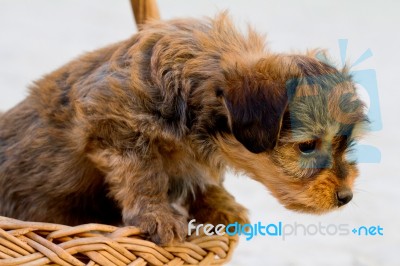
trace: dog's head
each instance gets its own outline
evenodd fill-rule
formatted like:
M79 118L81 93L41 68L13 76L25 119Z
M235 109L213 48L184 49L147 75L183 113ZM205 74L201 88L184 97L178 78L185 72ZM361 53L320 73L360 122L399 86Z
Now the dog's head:
M226 57L224 65L225 84L222 89L221 100L226 108L231 134L218 137L219 145L226 158L234 167L245 172L268 187L274 196L286 207L293 210L316 213L322 213L344 205L352 199L352 186L357 173L355 162L348 161L347 154L367 121L364 111L364 106L358 97L350 76L344 71L340 71L329 65L315 59L311 56L291 55L276 55L260 59Z

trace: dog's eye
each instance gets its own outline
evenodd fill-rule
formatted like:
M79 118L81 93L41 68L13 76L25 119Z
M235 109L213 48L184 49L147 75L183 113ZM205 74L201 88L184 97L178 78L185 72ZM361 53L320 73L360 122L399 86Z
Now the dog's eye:
M317 146L317 142L316 140L312 140L310 141L304 142L299 144L299 148L300 152L307 155L313 153L315 150Z

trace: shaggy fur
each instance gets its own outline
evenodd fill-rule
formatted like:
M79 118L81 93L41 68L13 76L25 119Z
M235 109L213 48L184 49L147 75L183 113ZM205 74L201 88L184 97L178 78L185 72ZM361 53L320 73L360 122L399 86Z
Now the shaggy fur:
M351 188L357 172L355 164L346 161L345 156L357 130L365 119L362 105L357 98L351 79L347 74L315 59L313 55L274 54L266 50L263 38L250 28L246 36L239 32L223 13L214 20L178 20L150 23L130 39L82 56L36 82L25 100L0 117L0 215L26 220L51 222L73 225L90 222L136 225L156 243L168 243L174 239L181 240L186 236L187 218L194 218L199 222L223 223L248 222L247 213L222 186L224 173L228 166L244 173L265 185L280 202L290 209L315 213L320 213L334 209L351 200Z

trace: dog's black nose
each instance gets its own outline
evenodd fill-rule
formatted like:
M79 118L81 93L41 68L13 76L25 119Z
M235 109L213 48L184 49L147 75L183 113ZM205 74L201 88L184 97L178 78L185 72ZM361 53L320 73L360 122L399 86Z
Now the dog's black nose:
M337 193L338 205L339 207L344 205L351 201L353 194L351 190L347 188L346 188L339 190Z

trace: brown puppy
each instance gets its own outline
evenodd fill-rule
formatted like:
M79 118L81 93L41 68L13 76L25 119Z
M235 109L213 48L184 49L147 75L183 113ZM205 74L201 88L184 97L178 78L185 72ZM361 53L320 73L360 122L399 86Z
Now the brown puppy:
M186 235L188 216L200 222L222 223L247 222L247 213L222 186L224 171L229 167L242 171L266 186L281 203L292 210L320 213L334 209L352 200L351 188L357 172L355 164L347 161L345 155L366 119L350 78L347 74L315 59L310 55L274 54L265 50L263 38L250 29L246 37L236 30L224 13L213 20L177 20L151 23L130 39L82 56L35 83L26 99L0 117L0 215L27 220L61 223L73 225L90 222L137 225L155 242L168 243L174 238L182 240ZM187 216L179 211L183 205L188 212Z

